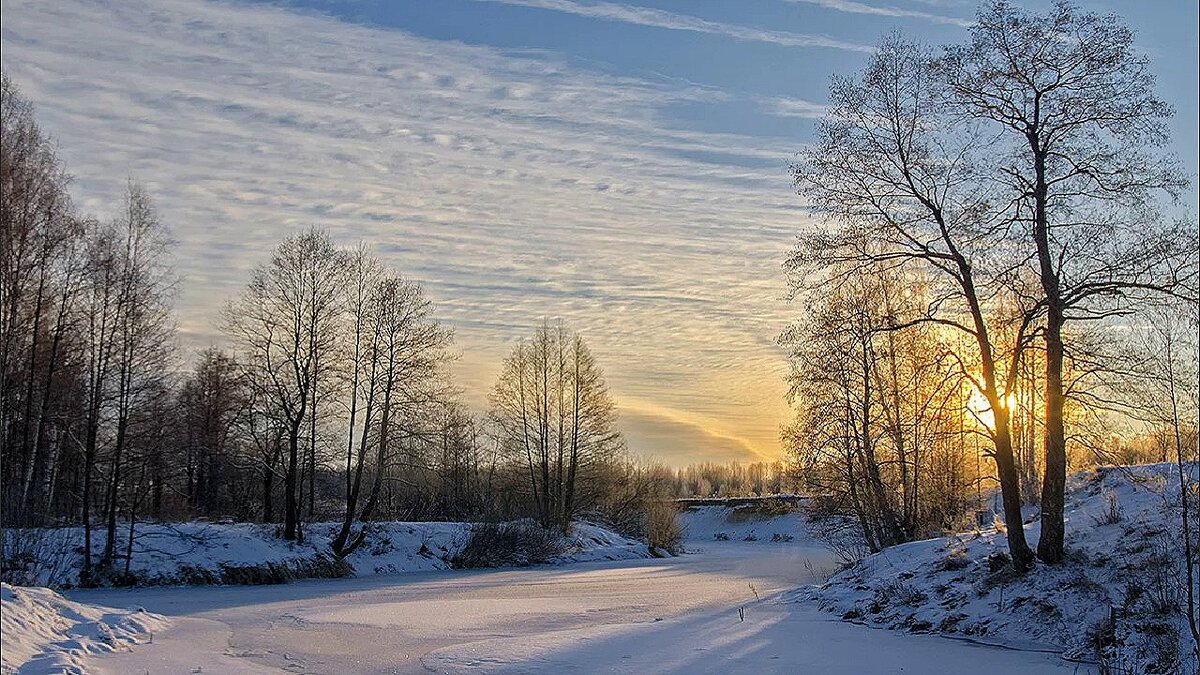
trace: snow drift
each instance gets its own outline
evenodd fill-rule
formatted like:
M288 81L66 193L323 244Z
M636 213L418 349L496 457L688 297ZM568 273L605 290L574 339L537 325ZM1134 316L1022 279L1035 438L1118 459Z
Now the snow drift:
M1068 559L1056 566L1038 565L1018 577L1008 563L1006 533L994 528L897 546L868 557L831 578L825 585L792 591L790 600L812 602L848 621L915 632L936 632L1015 647L1053 650L1070 659L1102 663L1121 672L1183 673L1192 647L1181 607L1185 590L1179 578L1184 570L1177 509L1180 485L1175 464L1099 468L1070 477L1065 511ZM1036 542L1040 527L1036 520L1025 526L1031 542ZM1194 479L1196 464L1189 466Z
M0 653L0 673L6 675L18 673L85 673L82 657L92 654L128 649L131 645L151 639L153 632L165 629L170 624L164 617L139 610L124 611L72 602L50 589L14 587L0 583L0 625L3 638Z

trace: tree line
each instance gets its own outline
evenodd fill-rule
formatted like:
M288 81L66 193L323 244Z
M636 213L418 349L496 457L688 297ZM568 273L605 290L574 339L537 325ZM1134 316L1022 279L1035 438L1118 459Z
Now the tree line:
M131 179L115 216L104 220L79 213L69 197L69 174L15 84L4 75L1 108L3 234L0 238L0 500L5 566L21 556L19 529L82 525L81 583L97 583L129 566L138 519L175 520L200 518L275 523L282 539L303 540L306 524L319 520L340 522L330 548L343 558L370 539L370 523L383 519L536 519L543 527L565 531L582 515L604 520L633 536L646 536L651 510L669 495L669 471L633 461L616 426L617 411L601 368L583 337L561 322L545 321L506 358L485 414L473 414L462 401L447 368L454 357L452 332L439 318L419 283L386 266L367 246L341 247L319 228L290 235L251 274L245 288L224 307L219 324L227 346L202 350L190 367L176 340L172 303L178 283L170 264L171 237L146 189Z
M1039 14L997 0L981 7L967 42L933 47L893 34L884 38L861 74L834 78L816 139L793 164L794 184L818 217L786 262L793 296L808 304L808 314L781 335L791 360L790 391L799 413L784 431L785 445L809 488L834 496L871 551L936 533L972 515L984 490L996 485L1012 564L1023 571L1036 559L1053 565L1065 555L1063 508L1068 466L1082 466L1122 455L1185 463L1197 460L1196 352L1198 247L1195 221L1169 216L1189 181L1167 149L1170 107L1156 96L1149 59L1134 47L1133 34L1119 17L1090 14L1065 1ZM1035 549L1025 540L1023 505L1036 501L1042 531ZM1187 488L1181 497L1188 546L1196 528Z

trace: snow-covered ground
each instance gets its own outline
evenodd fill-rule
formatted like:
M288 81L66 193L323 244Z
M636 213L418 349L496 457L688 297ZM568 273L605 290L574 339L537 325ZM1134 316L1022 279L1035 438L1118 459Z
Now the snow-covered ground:
M874 630L835 619L811 606L779 601L787 590L821 581L835 562L831 554L807 538L801 517L794 513L728 514L705 508L690 515L688 555L673 558L605 560L562 566L463 571L431 569L399 575L365 574L354 578L305 580L283 585L136 588L71 591L70 600L91 605L142 607L169 617L172 627L132 651L89 657L88 667L97 673L265 673L269 672L364 673L798 673L864 674L887 673L1074 673L1075 667L1047 654L990 648L933 637ZM579 528L576 556L626 554L629 544L609 532Z
M0 673L28 675L39 673L84 673L86 656L130 649L133 644L144 644L151 640L154 632L166 629L170 622L163 617L140 610L118 610L70 601L50 589L13 587L7 584L0 584L0 633L4 637L0 655Z
M803 510L792 504L767 501L753 502L739 500L706 500L703 504L682 506L678 518L684 532L685 540L692 544L715 541L740 541L774 543L797 543L814 546Z
M1005 564L1007 544L1005 532L989 529L889 548L836 575L820 588L801 588L787 596L799 604L816 605L849 621L922 633L934 633L1016 647L1045 649L1086 661L1105 660L1119 672L1189 673L1190 635L1178 607L1182 597L1182 547L1175 505L1180 495L1177 468L1174 463L1097 469L1070 477L1065 515L1067 560L1058 566L1037 565L1025 575L1016 578ZM1037 520L1026 526L1028 540L1035 546L1041 529Z
M815 591L838 560L809 537L802 513L783 508L717 504L690 507L681 514L690 555L651 560L643 547L594 526L576 528L575 550L556 561L578 564L468 571L443 570L455 525L393 524L400 531L354 564L361 572L354 578L301 580L286 585L185 587L179 586L69 591L70 601L90 606L142 608L164 616L172 625L132 650L79 656L78 663L97 673L262 673L286 671L324 673L737 673L924 674L1095 673L1094 664L1066 661L1053 648L1050 632L1037 632L1029 617L1047 596L1060 604L1058 625L1080 625L1107 602L1068 568L1006 583L1002 603L994 586L985 586L987 555L1003 547L1003 534L992 531L898 547L840 574ZM1170 498L1171 479L1165 468L1145 467L1124 475L1107 472L1072 478L1070 546L1093 563L1109 555L1101 570L1083 572L1108 593L1104 574L1154 538L1154 509ZM889 594L916 602L902 611L891 601L848 622L841 616L878 597L873 588L894 589L905 583L926 595ZM972 641L934 635L949 612L968 614L953 632ZM962 575L962 593L943 592L939 584L947 573ZM1110 521L1110 495L1120 507L1120 518ZM907 632L879 630L861 623L908 628ZM435 555L407 553L423 547ZM156 616L110 612L108 616ZM4 649L9 651L7 622Z
M130 571L140 585L195 583L260 583L265 580L342 576L346 570L334 564L329 545L339 524L317 523L305 526L305 543L289 543L277 537L276 526L246 523L190 523L140 523L135 530L134 553ZM467 542L469 524L450 522L373 522L367 542L346 559L356 576L449 569L449 561ZM593 524L578 522L564 543L565 551L552 559L552 563L643 558L651 557L646 545ZM45 558L55 558L55 551L65 559L33 569L25 582L42 586L69 587L77 580L79 564L76 552L82 548L82 528L65 528L42 532L39 544ZM92 543L97 550L103 540L103 532L95 530Z
M934 637L875 630L837 620L808 606L774 601L784 590L816 581L809 568L833 562L824 551L797 544L766 545L731 541L703 543L704 552L675 558L587 563L569 566L475 571L441 571L248 587L163 587L70 592L73 600L120 606L136 603L171 617L176 626L133 652L95 657L92 665L101 673L177 673L202 668L204 673L316 672L321 673L730 673L926 674L1075 673L1075 668L1051 655L983 647Z

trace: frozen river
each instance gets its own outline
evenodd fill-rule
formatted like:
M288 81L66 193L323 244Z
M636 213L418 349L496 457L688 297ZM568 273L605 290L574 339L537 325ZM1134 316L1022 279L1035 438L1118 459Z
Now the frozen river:
M71 598L116 607L139 606L171 617L176 625L133 651L97 657L93 664L111 673L252 673L285 671L309 673L588 673L925 673L929 674L1056 673L1082 672L1050 655L993 648L932 636L902 634L844 623L804 605L774 602L777 593L813 581L832 561L824 551L799 545L731 542L696 544L698 552L676 558L468 572L437 572L247 587L183 587L74 592Z

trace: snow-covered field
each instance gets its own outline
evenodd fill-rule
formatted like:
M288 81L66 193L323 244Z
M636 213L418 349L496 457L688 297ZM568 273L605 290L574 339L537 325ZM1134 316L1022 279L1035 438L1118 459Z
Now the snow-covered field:
M808 539L798 513L730 514L722 505L685 514L691 554L674 558L605 560L562 566L463 571L428 569L400 575L366 574L354 578L306 580L284 585L254 586L160 587L71 591L70 600L91 605L144 608L168 617L172 625L132 651L88 657L87 667L97 673L261 673L286 671L324 673L799 673L864 674L883 673L1075 673L1076 667L1048 654L989 648L927 636L881 631L837 620L811 606L781 601L786 591L823 580L823 571L836 564L832 555ZM627 541L584 527L573 558L630 555Z
M166 629L169 625L167 618L140 610L117 610L69 601L50 589L13 587L7 584L0 584L0 633L3 637L3 647L0 651L0 673L29 675L39 673L86 673L85 659L91 655L130 649L133 644L144 644L151 640L154 632Z
M277 537L276 526L246 523L221 524L194 522L190 523L149 523L137 525L130 571L139 585L235 583L260 583L265 580L341 576L350 571L333 563L329 544L339 526L334 523L308 524L304 543L289 543ZM449 569L449 562L467 541L469 524L450 522L373 522L367 542L346 559L356 576ZM651 557L646 545L593 524L577 522L564 544L564 552L552 559L553 563L644 558ZM54 587L70 587L78 577L79 561L74 552L82 548L82 528L67 528L43 532L39 545L49 560L58 555L65 559L31 570L26 583ZM100 529L93 532L93 547L98 551L104 536Z
M1005 532L990 529L893 547L867 558L819 588L801 588L787 596L796 603L819 606L849 621L922 633L936 633L990 643L1064 653L1067 658L1093 662L1103 659L1118 672L1187 673L1191 638L1180 610L1182 549L1176 504L1180 495L1176 464L1101 468L1069 477L1066 514L1068 560L1058 566L1037 565L1023 576L1014 577L1005 565L1007 546ZM1041 528L1036 520L1025 527L1031 545L1035 545Z

